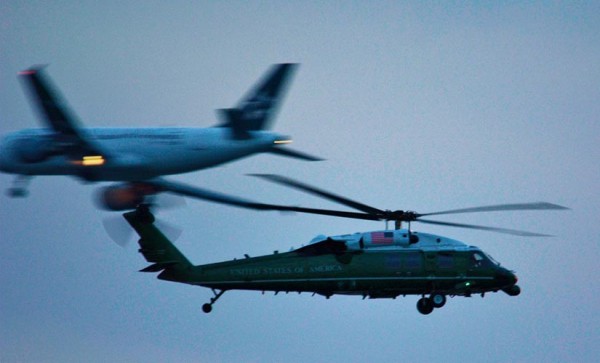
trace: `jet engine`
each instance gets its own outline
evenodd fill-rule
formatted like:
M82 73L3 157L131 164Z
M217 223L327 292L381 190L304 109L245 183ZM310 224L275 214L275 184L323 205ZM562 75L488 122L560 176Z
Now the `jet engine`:
M101 208L110 211L122 211L135 209L139 205L145 202L147 197L154 195L160 191L155 186L142 183L127 183L125 184L118 184L100 188L97 195L97 205Z

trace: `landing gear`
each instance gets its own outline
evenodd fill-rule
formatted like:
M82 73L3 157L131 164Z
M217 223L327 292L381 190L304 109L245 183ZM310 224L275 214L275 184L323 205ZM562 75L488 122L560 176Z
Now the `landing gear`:
M23 188L11 187L13 188L9 188L6 192L7 196L11 197L12 198L23 198L28 196L28 190Z
M32 177L27 175L18 175L14 181L12 187L6 191L7 196L14 198L22 198L27 197L29 193L27 188Z
M433 310L434 308L432 300L428 298L424 297L420 299L419 299L417 303L417 310L422 314L426 315L430 314Z
M440 308L444 306L447 300L445 295L439 294L433 294L429 297L423 297L417 301L417 310L422 314L427 315L431 313L435 308Z
M435 309L436 308L440 308L444 306L446 302L446 297L445 295L437 294L432 294L430 298Z
M210 313L212 310L212 305L224 294L226 290L221 290L217 292L217 290L216 289L212 289L213 292L215 296L210 299L210 303L204 303L202 307L202 311L205 313Z

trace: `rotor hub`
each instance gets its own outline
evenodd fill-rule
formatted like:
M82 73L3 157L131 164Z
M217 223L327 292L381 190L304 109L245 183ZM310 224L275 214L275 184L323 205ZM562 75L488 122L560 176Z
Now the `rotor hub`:
M410 211L397 210L395 211L387 210L386 213L385 219L390 221L407 222L415 221L420 216L416 212Z

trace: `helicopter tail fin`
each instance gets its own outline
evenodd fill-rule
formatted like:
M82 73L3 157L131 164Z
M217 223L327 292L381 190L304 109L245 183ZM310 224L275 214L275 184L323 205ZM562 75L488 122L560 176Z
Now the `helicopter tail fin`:
M142 272L163 272L157 277L161 279L175 281L181 281L184 277L178 275L192 267L191 263L154 224L154 217L149 210L147 205L139 205L135 211L128 212L123 215L127 221L134 229L140 237L138 242L140 246L139 251L151 265L139 271Z

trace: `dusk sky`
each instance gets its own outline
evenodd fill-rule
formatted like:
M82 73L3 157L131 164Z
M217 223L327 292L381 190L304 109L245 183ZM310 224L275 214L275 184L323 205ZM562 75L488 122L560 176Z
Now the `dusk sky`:
M338 205L245 175L251 173L274 173L286 175L382 209L405 209L425 212L492 204L546 201L570 207L568 211L463 214L437 219L461 223L488 225L551 234L552 238L531 238L413 223L414 230L444 235L483 249L518 275L522 294L515 298L502 293L450 298L445 306L424 317L416 311L417 296L372 300L346 296L331 297L239 291L226 292L207 316L200 308L213 295L209 289L156 280L155 274L137 272L147 265L134 242L123 249L108 238L101 221L119 214L97 210L93 200L100 184L86 184L69 177L37 177L32 182L27 200L0 195L0 362L400 362L597 362L600 358L599 276L600 242L600 2L459 2L225 1L221 2L163 1L5 1L0 2L0 134L42 126L17 77L18 72L36 64L48 64L46 70L83 124L92 127L207 127L217 124L215 109L233 106L273 63L300 63L273 129L294 138L293 148L327 159L320 162L306 162L268 154L255 156L212 169L171 177L186 183L263 202L338 209ZM188 199L186 208L160 211L159 218L184 229L176 245L196 265L302 246L318 234L333 235L384 228L384 223L305 215L250 211ZM0 174L2 192L11 186L14 175Z

